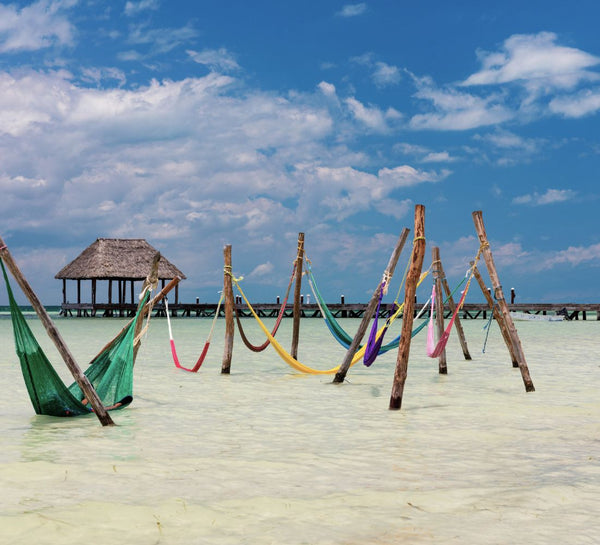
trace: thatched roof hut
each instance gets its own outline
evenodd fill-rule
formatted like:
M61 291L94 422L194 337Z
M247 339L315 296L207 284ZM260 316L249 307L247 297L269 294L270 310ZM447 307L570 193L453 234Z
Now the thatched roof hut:
M153 259L157 252L145 239L117 239L99 238L70 263L58 272L54 277L63 281L63 312L76 309L78 316L90 310L93 316L99 308L111 315L113 310L118 310L121 315L124 310L129 311L135 304L135 281L144 281L150 270ZM164 286L167 281L176 277L187 278L179 269L161 255L157 276ZM97 305L97 281L108 281L108 305ZM77 304L69 304L67 300L67 280L75 280L77 284ZM91 280L91 303L81 303L81 281ZM118 282L118 303L113 305L113 281ZM126 282L130 283L130 303L126 303ZM175 300L178 300L178 291L176 286Z
M99 238L83 251L77 258L67 265L56 274L54 278L76 280L81 279L120 280L142 280L146 278L157 250L144 239L117 239ZM161 256L158 273L158 279L171 279L177 276L183 279L187 278L179 269L165 258Z

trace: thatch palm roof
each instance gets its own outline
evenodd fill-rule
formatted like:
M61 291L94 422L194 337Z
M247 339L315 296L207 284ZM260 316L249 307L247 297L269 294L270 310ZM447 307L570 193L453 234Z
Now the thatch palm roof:
M100 279L107 280L111 279L144 280L148 274L154 257L157 251L143 239L115 239L99 238L87 248L74 260L55 275L56 279ZM183 279L187 278L182 272L161 255L158 273L159 279L171 279L177 276Z

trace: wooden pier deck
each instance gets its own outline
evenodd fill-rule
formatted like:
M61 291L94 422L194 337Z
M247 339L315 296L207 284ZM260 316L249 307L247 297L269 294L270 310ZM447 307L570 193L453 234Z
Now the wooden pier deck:
M572 320L585 320L589 319L600 321L600 303L521 303L519 304L510 304L508 309L532 314L553 315L563 309L567 310L568 318ZM130 317L134 315L136 306L131 304L105 304L101 303L91 304L63 303L61 307L61 314L65 316L90 317L98 316L109 317ZM169 303L169 310L172 317L214 317L217 307L217 303ZM336 318L362 318L367 304L358 303L334 303L327 306ZM461 319L488 319L491 308L485 303L465 303L459 315ZM280 310L280 303L257 303L252 306L260 318L276 318ZM301 316L308 318L318 318L322 316L317 304L304 302L301 306ZM386 318L392 313L392 303L381 304L380 317ZM250 317L251 313L245 305L238 301L236 307L241 317ZM158 317L166 315L163 303L154 306L154 314ZM284 317L293 317L293 304L288 304L285 310ZM415 312L419 312L422 308L423 304L416 303ZM445 311L446 317L450 317L450 310L446 306ZM224 316L224 310L221 306L220 316Z

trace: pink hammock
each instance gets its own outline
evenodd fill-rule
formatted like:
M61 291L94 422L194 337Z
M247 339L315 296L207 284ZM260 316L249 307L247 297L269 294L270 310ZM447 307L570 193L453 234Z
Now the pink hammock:
M173 337L168 306L168 299L164 297L165 305L165 309L169 332L171 350L174 363L177 368L190 372L197 372L203 363L209 348L213 333L215 324L220 312L220 307L224 297L222 292L220 297L210 331L202 351L194 367L188 368L181 365L179 361Z
M440 356L445 348L449 338L452 327L460 309L463 305L469 285L467 282L467 285L463 291L459 302L455 309L450 321L443 334L436 345L434 339L434 330L433 317L435 298L435 284L432 290L431 303L430 320L428 325L427 346L427 355L432 358L436 358Z

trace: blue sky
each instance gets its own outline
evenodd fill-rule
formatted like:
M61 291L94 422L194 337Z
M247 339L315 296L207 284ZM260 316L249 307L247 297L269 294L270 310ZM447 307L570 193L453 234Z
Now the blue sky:
M461 278L478 248L471 213L481 209L503 287L517 289L517 302L597 302L600 242L596 215L599 203L600 128L600 5L597 1L561 2L420 2L377 1L355 2L191 2L148 0L122 2L61 0L0 4L0 233L43 302L53 304L61 300L61 285L53 275L98 237L145 238L188 275L180 290L182 300L215 301L222 279L222 248L232 243L235 273L244 275L247 294L256 301L270 301L286 289L299 231L305 233L306 250L327 300L365 301L373 291L402 227L412 227L415 203L426 206L427 267L433 245L438 245L451 284ZM408 257L408 248L400 259L398 278Z

